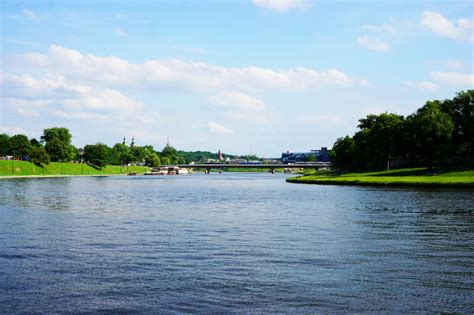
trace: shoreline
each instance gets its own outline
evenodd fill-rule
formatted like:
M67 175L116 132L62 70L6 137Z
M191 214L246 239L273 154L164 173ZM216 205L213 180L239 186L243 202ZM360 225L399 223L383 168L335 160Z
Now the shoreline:
M408 168L406 169L400 169L389 171L378 171L370 172L348 173L340 175L336 175L326 172L305 174L307 175L288 178L286 181L290 183L304 184L358 186L391 187L429 187L462 188L474 188L474 169L470 168L439 168L433 171L426 168Z
M74 177L99 177L120 176L128 176L128 174L79 174L75 175L69 174L66 175L59 174L55 175L22 175L4 176L0 176L0 180L5 179L11 179L32 178L55 178Z
M385 187L393 187L404 188L420 187L447 188L474 188L474 183L452 183L430 182L418 182L416 183L399 181L401 182L378 182L358 181L356 180L352 181L348 180L344 181L340 180L320 180L300 179L300 177L294 177L290 178L286 178L286 182L294 184L324 185L341 186Z

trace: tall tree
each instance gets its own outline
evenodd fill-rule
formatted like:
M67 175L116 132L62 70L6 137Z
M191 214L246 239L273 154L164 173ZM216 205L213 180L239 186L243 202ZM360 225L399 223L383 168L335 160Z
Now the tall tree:
M446 155L449 151L453 129L453 123L449 115L441 111L439 101L428 101L422 108L418 109L416 113L407 117L407 134L409 138L410 148L410 156L414 159L432 166L434 162Z
M8 143L10 138L11 137L6 134L0 134L0 156L5 156L10 155L9 151L9 147Z
M356 151L356 147L354 139L348 136L342 138L338 138L333 146L331 153L331 160L335 168L342 170L352 170L357 167L355 163Z
M32 162L36 164L49 164L50 160L50 156L49 155L46 151L43 146L35 146L37 147L32 147L32 148L29 154L30 160Z
M47 142L45 146L45 149L50 156L51 160L51 161L55 162L59 161L63 162L70 161L70 153L71 153L69 145L63 142L58 138L53 138Z
M104 166L108 164L110 159L111 154L111 150L107 145L100 143L98 143L94 145L86 145L84 148L84 157L85 161L89 163L97 166L101 168L100 169Z
M46 142L50 141L55 138L59 139L62 142L66 144L70 144L72 139L72 136L70 132L67 128L61 127L56 127L52 128L44 129L43 134L41 137L41 141Z
M29 155L31 149L31 145L26 135L16 135L8 139L8 145L10 154L16 158L21 158L25 157Z
M441 110L446 113L449 114L453 122L452 144L453 144L452 150L454 154L469 156L474 156L474 90L460 91L452 100L445 100L440 105Z

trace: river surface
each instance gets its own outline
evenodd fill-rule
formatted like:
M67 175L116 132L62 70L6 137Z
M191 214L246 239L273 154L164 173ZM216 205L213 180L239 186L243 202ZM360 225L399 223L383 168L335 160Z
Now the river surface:
M474 190L378 188L291 184L285 182L285 175L232 173L182 176L89 177L0 180L0 313L108 312L112 313L251 312L317 313L392 312L401 313L440 312L474 313Z

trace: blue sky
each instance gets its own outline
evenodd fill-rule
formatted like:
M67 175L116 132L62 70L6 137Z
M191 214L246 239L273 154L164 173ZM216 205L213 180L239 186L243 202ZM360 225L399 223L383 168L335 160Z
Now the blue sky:
M182 150L205 150L244 154L253 153L263 156L278 156L285 150L302 151L332 145L337 138L354 132L358 119L370 113L393 112L405 115L412 113L427 100L451 98L459 91L474 88L473 60L474 28L474 5L472 1L358 1L252 0L237 1L2 1L0 35L1 60L0 131L10 134L24 133L31 137L40 137L44 128L59 126L69 127L73 135L73 143L78 146L99 141L110 145L133 136L138 144L152 144L159 150L169 138L172 145Z

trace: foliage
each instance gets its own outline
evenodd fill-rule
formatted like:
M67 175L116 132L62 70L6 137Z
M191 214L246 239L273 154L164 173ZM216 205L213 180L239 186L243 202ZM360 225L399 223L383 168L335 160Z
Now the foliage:
M450 147L453 128L453 123L449 115L440 111L440 103L437 101L429 101L421 108L417 110L416 114L410 115L407 119L407 127L410 146L410 152L412 159L417 159L431 166L436 161L447 154Z
M31 149L31 145L28 139L25 135L16 135L8 139L8 144L9 154L15 157L16 158L22 158L28 156L29 153Z
M32 162L36 164L49 164L50 162L50 157L43 146L37 146L32 148L29 154L30 160Z
M155 167L161 165L161 161L157 154L155 153L149 153L145 158L145 162L147 166Z
M0 134L0 156L4 156L9 155L9 142L10 136L9 136L5 134Z
M43 134L41 137L41 141L46 143L54 139L58 139L62 142L66 144L70 144L72 139L72 136L68 129L63 127L56 127L52 128L44 129Z
M71 154L69 145L63 142L58 138L53 138L47 142L45 146L45 149L50 156L51 160L55 162L60 161L70 161Z
M164 156L163 156L160 158L161 160L162 165L170 165L171 163L170 159L168 158L170 157Z
M474 89L466 92L460 92L453 100L437 101L429 101L415 113L405 118L395 114L383 113L379 115L369 115L359 120L358 131L351 137L339 138L335 143L331 154L333 166L337 169L344 170L381 169L392 159L409 159L412 164L432 166L448 155L474 157Z
M108 163L109 163L111 155L111 150L107 145L100 143L98 143L94 145L86 145L84 148L84 160L89 163L98 166L100 169Z
M40 141L39 141L35 138L33 138L29 140L33 148L34 147L41 147L43 146Z
M112 149L111 154L110 160L111 164L118 165L127 165L133 161L133 155L131 150L129 146L125 144L120 143L116 143Z

